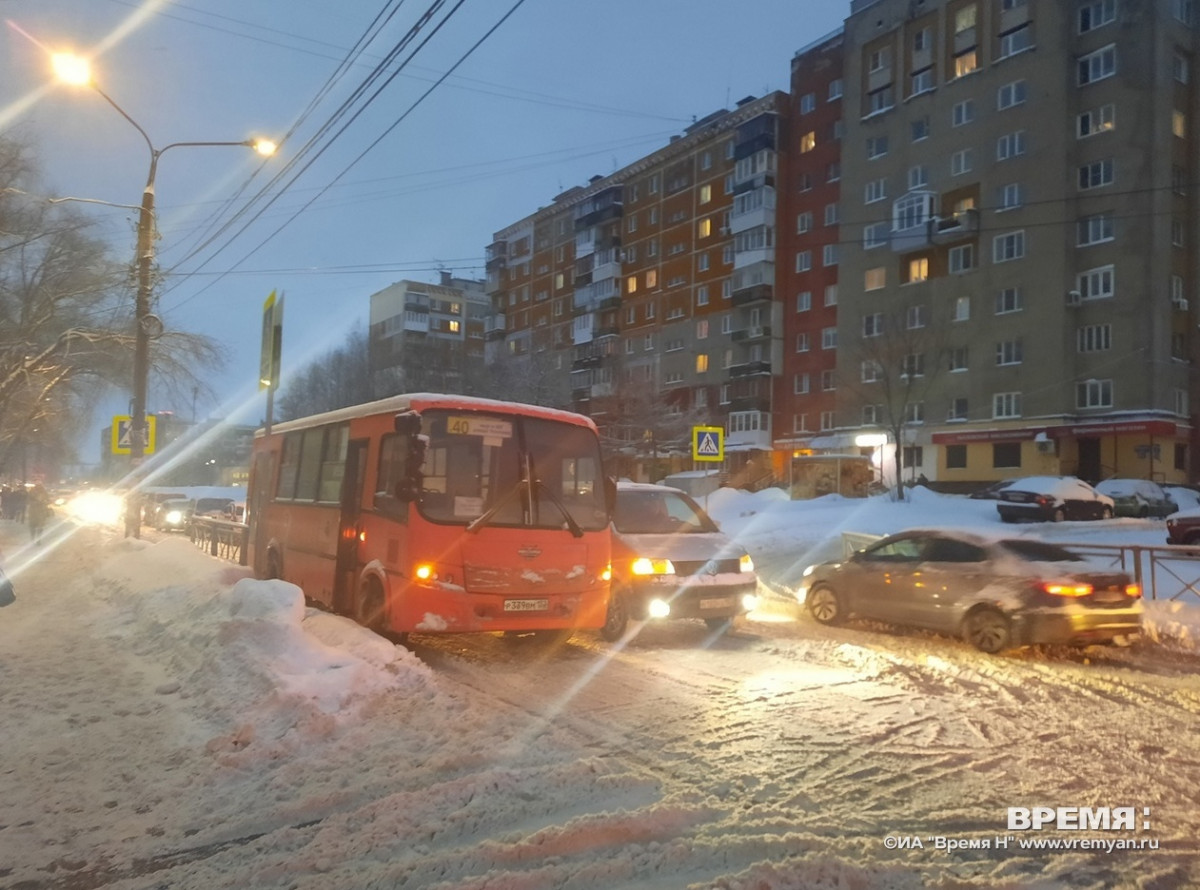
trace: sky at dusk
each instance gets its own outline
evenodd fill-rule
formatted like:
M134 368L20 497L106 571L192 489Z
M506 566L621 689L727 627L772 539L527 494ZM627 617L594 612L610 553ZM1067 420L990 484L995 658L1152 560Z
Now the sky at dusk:
M577 0L467 0L439 5L353 0L341 3L126 0L0 0L0 133L28 140L37 150L47 195L138 205L151 161L147 142L98 93L53 83L48 53L66 48L92 57L95 83L143 129L156 150L176 142L225 142L265 135L283 144L278 156L266 161L240 147L182 146L162 152L156 177L160 267L170 273L157 292L166 326L209 334L230 350L228 366L210 381L218 397L198 401L196 414L258 423L266 401L257 389L262 304L273 288L285 294L283 376L338 345L355 325L365 328L369 295L400 279L436 281L441 268L461 277L484 278L483 253L494 232L546 205L562 190L612 172L660 148L693 121L746 97L788 88L790 60L797 50L840 26L850 4L780 0L582 3ZM113 244L115 256L133 250L137 215L132 209L92 203L93 233ZM193 406L166 404L152 390L148 410L172 410L189 420ZM86 463L99 459L91 437L79 454ZM113 413L121 412L129 394L113 392ZM92 428L108 425L102 405ZM437 10L418 31L415 27L429 9Z

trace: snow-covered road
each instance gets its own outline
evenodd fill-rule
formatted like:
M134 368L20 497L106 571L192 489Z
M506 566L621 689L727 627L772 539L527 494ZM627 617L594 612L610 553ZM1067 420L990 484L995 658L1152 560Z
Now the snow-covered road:
M89 529L25 564L15 528L0 528L7 563L21 562L17 604L0 612L0 710L4 715L4 755L0 771L0 886L17 890L208 890L220 888L507 890L720 888L744 890L966 888L1179 888L1200 886L1200 659L1194 650L1146 641L1127 649L1035 649L988 657L955 640L862 624L823 628L784 605L719 637L697 622L650 626L623 648L582 633L557 651L494 636L415 638L409 652L339 618L304 609L290 584L246 580L246 570L212 560L179 537L137 542ZM1107 830L1009 829L1009 808L1084 807L1117 823Z

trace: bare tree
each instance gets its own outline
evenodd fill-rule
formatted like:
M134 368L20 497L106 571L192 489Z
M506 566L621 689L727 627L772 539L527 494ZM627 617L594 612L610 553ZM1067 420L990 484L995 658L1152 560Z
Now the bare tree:
M903 500L902 461L906 430L924 421L925 401L945 367L948 350L944 328L930 325L928 305L916 304L891 311L875 313L864 318L862 335L846 353L849 359L838 383L854 394L848 403L859 412L859 419L864 427L875 427L886 433L894 443L895 499Z
M0 138L0 461L11 470L15 452L25 453L32 443L41 453L56 452L68 456L68 443L82 427L100 389L110 385L122 385L132 377L133 305L129 262L113 262L108 245L85 234L91 221L76 207L52 203L37 195L38 185L31 149L16 140ZM198 383L198 373L218 359L218 348L205 337L177 332L159 342L170 347L153 350L163 383Z
M402 380L396 372L371 372L368 351L367 333L360 327L355 327L342 344L330 350L293 374L285 375L286 384L276 404L281 419L292 419L367 402L403 391L400 387Z

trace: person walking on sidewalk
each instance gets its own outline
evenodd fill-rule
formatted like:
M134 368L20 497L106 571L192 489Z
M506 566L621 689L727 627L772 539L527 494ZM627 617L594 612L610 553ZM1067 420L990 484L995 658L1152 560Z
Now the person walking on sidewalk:
M50 497L41 484L35 485L29 492L26 505L26 515L31 539L36 543L40 543L44 528L51 515Z

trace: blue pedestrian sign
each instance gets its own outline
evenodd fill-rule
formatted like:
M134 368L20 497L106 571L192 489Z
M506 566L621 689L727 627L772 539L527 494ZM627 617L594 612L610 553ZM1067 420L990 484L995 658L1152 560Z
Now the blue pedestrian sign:
M722 462L724 458L724 447L723 443L724 429L720 427L697 426L692 428L692 458L696 461Z

